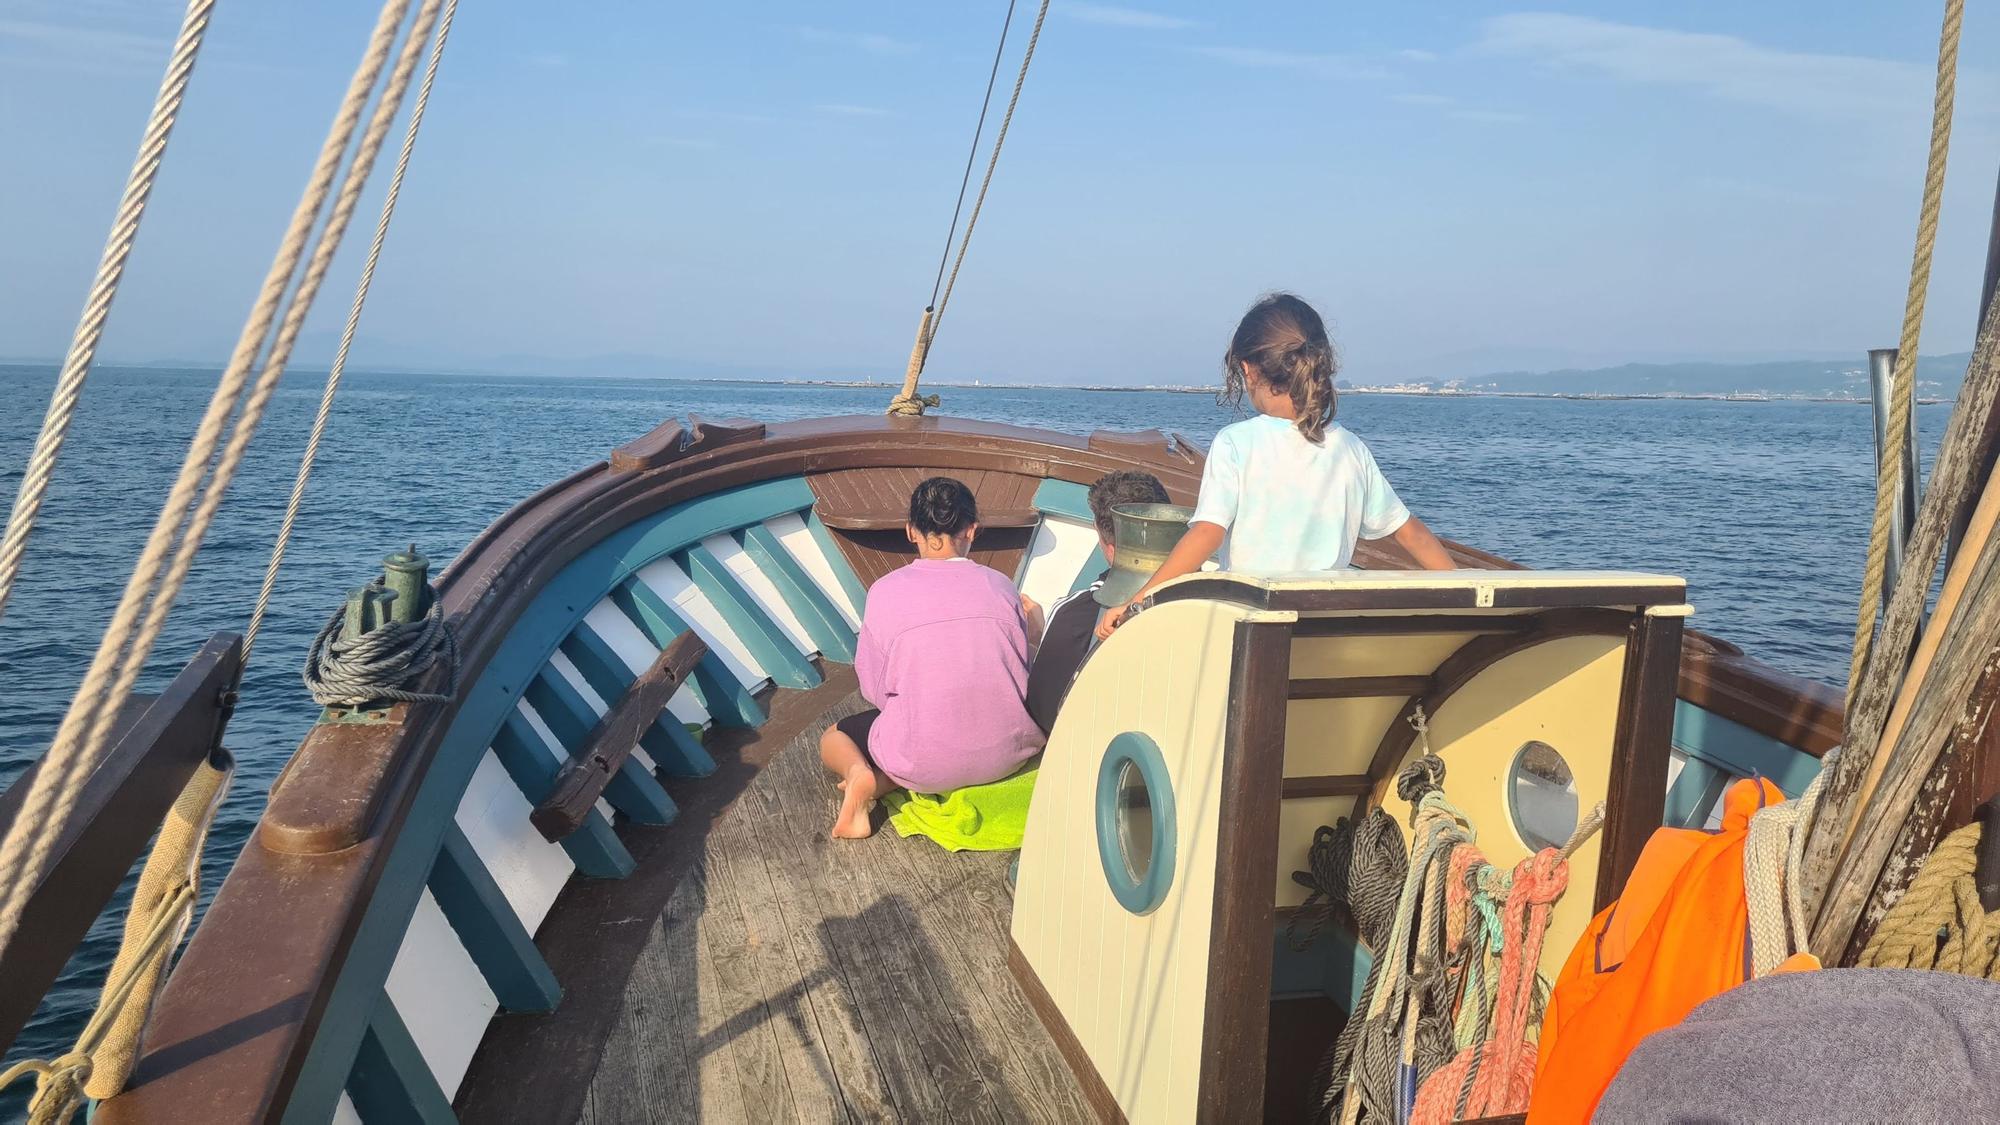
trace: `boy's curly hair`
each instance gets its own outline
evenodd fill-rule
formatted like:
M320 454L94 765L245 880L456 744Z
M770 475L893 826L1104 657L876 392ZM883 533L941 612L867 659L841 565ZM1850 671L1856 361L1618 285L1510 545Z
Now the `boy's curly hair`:
M1129 504L1170 503L1171 499L1161 481L1150 473L1132 470L1123 470L1103 476L1091 486L1087 494L1087 502L1101 538L1108 541L1114 539L1113 509Z

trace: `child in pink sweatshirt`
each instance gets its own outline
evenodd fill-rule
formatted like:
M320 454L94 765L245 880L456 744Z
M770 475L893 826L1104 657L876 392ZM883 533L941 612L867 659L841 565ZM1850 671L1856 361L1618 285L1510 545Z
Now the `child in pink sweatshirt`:
M1043 736L1023 705L1029 658L1023 600L1005 576L968 558L978 523L972 491L955 479L940 477L923 481L912 494L906 535L917 548L919 559L877 581L869 591L855 664L862 694L875 708L843 719L821 736L821 761L840 778L843 799L831 833L834 838L864 838L873 832L870 814L875 799L895 786L933 794L1008 777L1042 749Z

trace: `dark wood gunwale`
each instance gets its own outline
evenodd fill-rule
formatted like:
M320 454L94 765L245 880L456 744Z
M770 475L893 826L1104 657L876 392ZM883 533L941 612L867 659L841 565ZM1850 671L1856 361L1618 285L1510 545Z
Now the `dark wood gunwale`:
M286 1106L375 888L399 838L407 810L458 707L457 700L398 708L381 727L318 725L276 783L263 822L246 845L160 998L130 1090L98 1108L105 1121L265 1120ZM1012 426L955 419L839 418L763 426L754 423L666 424L601 461L537 491L484 530L439 577L438 592L460 641L462 682L475 682L521 610L564 565L616 530L671 506L722 489L774 478L842 469L920 465L951 470L999 470L1085 484L1112 470L1140 467L1156 473L1176 499L1192 499L1199 482L1201 458L1151 435L1095 434L1086 439ZM1735 686L1765 677L1784 689L1782 675L1748 663L1715 669L1714 681ZM1726 698L1747 708L1729 716L1762 731L1774 720L1744 691ZM1363 544L1356 561L1369 566L1408 565L1399 552L1380 544ZM1449 543L1454 558L1471 567L1514 568L1498 556ZM282 909L287 925L267 924Z
M224 693L233 683L241 661L241 636L220 632L205 643L159 695L133 694L121 710L109 748L98 765L81 783L74 811L31 890L16 935L0 952L0 1050L11 1046L137 859L143 854L188 782L215 747L225 708ZM20 774L0 798L0 834L12 826L43 763L39 761Z

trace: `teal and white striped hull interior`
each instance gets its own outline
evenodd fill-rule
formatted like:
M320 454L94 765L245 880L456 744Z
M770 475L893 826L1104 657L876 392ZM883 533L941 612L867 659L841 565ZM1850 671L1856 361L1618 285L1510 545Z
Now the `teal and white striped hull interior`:
M817 687L823 662L852 662L866 592L813 509L814 495L796 476L720 492L673 507L616 532L575 559L539 592L463 699L402 830L383 881L373 896L286 1118L373 1122L450 1119L450 1103L492 1018L502 1012L547 1011L560 1002L561 988L532 939L570 879L624 877L635 863L613 829L616 823L669 824L678 811L661 780L700 778L715 768L697 733L715 726L758 726L765 719L761 691ZM691 630L710 650L576 832L557 844L546 841L529 822L530 810L606 710L669 643ZM1089 582L1104 566L1080 485L1052 480L1041 483L1035 498L1041 517L1015 580L1044 605Z

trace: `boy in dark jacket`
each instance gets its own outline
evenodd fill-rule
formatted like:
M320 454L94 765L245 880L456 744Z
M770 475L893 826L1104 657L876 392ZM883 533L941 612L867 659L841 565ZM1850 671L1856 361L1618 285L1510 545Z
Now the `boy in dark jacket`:
M1029 714L1045 734L1051 730L1063 700L1096 642L1094 632L1102 608L1091 596L1104 584L1106 574L1100 574L1091 585L1056 602L1047 612L1047 623L1027 681L1026 704ZM1150 473L1122 470L1099 479L1088 491L1088 500L1106 563L1115 561L1113 509L1124 505L1172 502L1162 483Z

